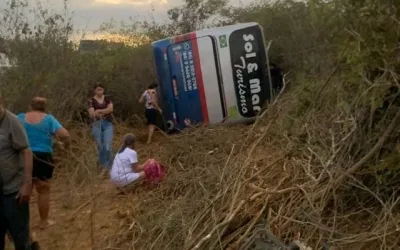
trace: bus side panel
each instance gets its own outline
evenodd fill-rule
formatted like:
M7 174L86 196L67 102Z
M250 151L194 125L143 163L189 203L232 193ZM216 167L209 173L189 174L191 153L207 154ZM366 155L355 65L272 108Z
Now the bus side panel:
M191 40L171 45L167 49L169 65L171 77L175 77L177 84L177 91L174 95L176 107L177 124L177 128L182 129L185 127L185 120L188 119L194 123L200 123L204 122L204 116L208 119L207 110L203 108L205 105L204 94L201 94L202 85L201 70L199 63L197 43L195 43Z
M153 43L153 53L154 59L157 75L159 86L159 101L161 105L163 112L163 117L165 122L168 129L175 127L174 115L176 111L175 108L174 98L173 91L171 87L171 78L170 73L167 56L167 49L170 44L169 40L167 39Z
M190 33L186 40L176 39L173 41L178 41L168 49L168 53L171 75L176 77L178 85L178 93L175 98L179 127L184 126L184 120L187 119L194 123L213 124L222 122L224 118L223 111L223 96L221 93L217 73L216 57L215 56L213 38L209 36L197 37L195 33Z

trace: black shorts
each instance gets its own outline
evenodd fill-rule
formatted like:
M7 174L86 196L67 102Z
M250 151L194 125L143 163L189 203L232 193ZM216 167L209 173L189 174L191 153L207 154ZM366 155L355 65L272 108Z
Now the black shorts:
M147 121L147 125L157 125L157 112L159 112L155 109L147 109L145 110L145 114Z
M32 178L35 178L43 181L51 179L53 175L54 168L52 155L51 153L39 152L33 152L34 156L33 157L33 167Z

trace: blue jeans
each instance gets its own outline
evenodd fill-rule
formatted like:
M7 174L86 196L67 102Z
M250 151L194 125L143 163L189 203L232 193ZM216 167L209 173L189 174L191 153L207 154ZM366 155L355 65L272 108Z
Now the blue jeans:
M30 218L29 213L29 204L28 202L20 204L18 200L16 199L17 193L4 195L0 194L0 250L3 250L5 247L5 239L7 231L9 232L13 240L14 245L16 250L31 250L29 232L29 222Z
M104 120L97 120L99 121L95 121L92 125L92 135L96 142L97 147L98 151L98 159L101 166L101 167L105 168L109 170L111 168L112 160L112 152L113 130L113 125L110 121Z

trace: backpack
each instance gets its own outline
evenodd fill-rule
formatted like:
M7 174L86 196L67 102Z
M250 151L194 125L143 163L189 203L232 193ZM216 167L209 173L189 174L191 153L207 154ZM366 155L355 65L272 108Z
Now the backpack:
M158 184L162 181L163 181L165 174L165 167L161 164L153 159L150 159L149 161L144 168L145 178L145 182L148 184L153 186Z

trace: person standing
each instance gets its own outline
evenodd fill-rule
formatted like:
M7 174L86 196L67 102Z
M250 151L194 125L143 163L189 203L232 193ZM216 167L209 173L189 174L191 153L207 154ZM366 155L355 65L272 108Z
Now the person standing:
M22 125L16 116L4 108L3 98L0 93L0 187L0 250L5 249L5 238L8 231L13 241L16 250L31 250L30 235L30 223L29 202L32 190L32 153L29 147L28 138Z
M158 104L157 95L156 91L154 90L158 87L158 83L153 83L147 87L149 88L144 92L139 100L140 104L141 103L145 102L145 115L147 120L148 130L148 137L147 144L150 144L151 142L154 131L157 124L157 112L163 113L162 112L162 111Z
M97 147L98 151L98 160L100 165L103 170L103 175L107 174L111 168L112 160L112 152L113 130L113 103L109 98L105 96L105 87L101 83L97 83L94 87L94 96L90 99L88 112L92 120L92 135L96 142Z
M50 181L53 175L54 168L52 155L53 151L53 137L59 138L64 144L66 148L69 148L70 141L70 137L69 133L54 116L46 113L46 99L42 97L36 97L32 99L29 112L16 115L23 125L27 134L30 147L33 153L33 170L32 172L33 184L38 194L38 207L40 218L40 224L39 226L42 230L54 224L53 220L49 220L50 192Z

